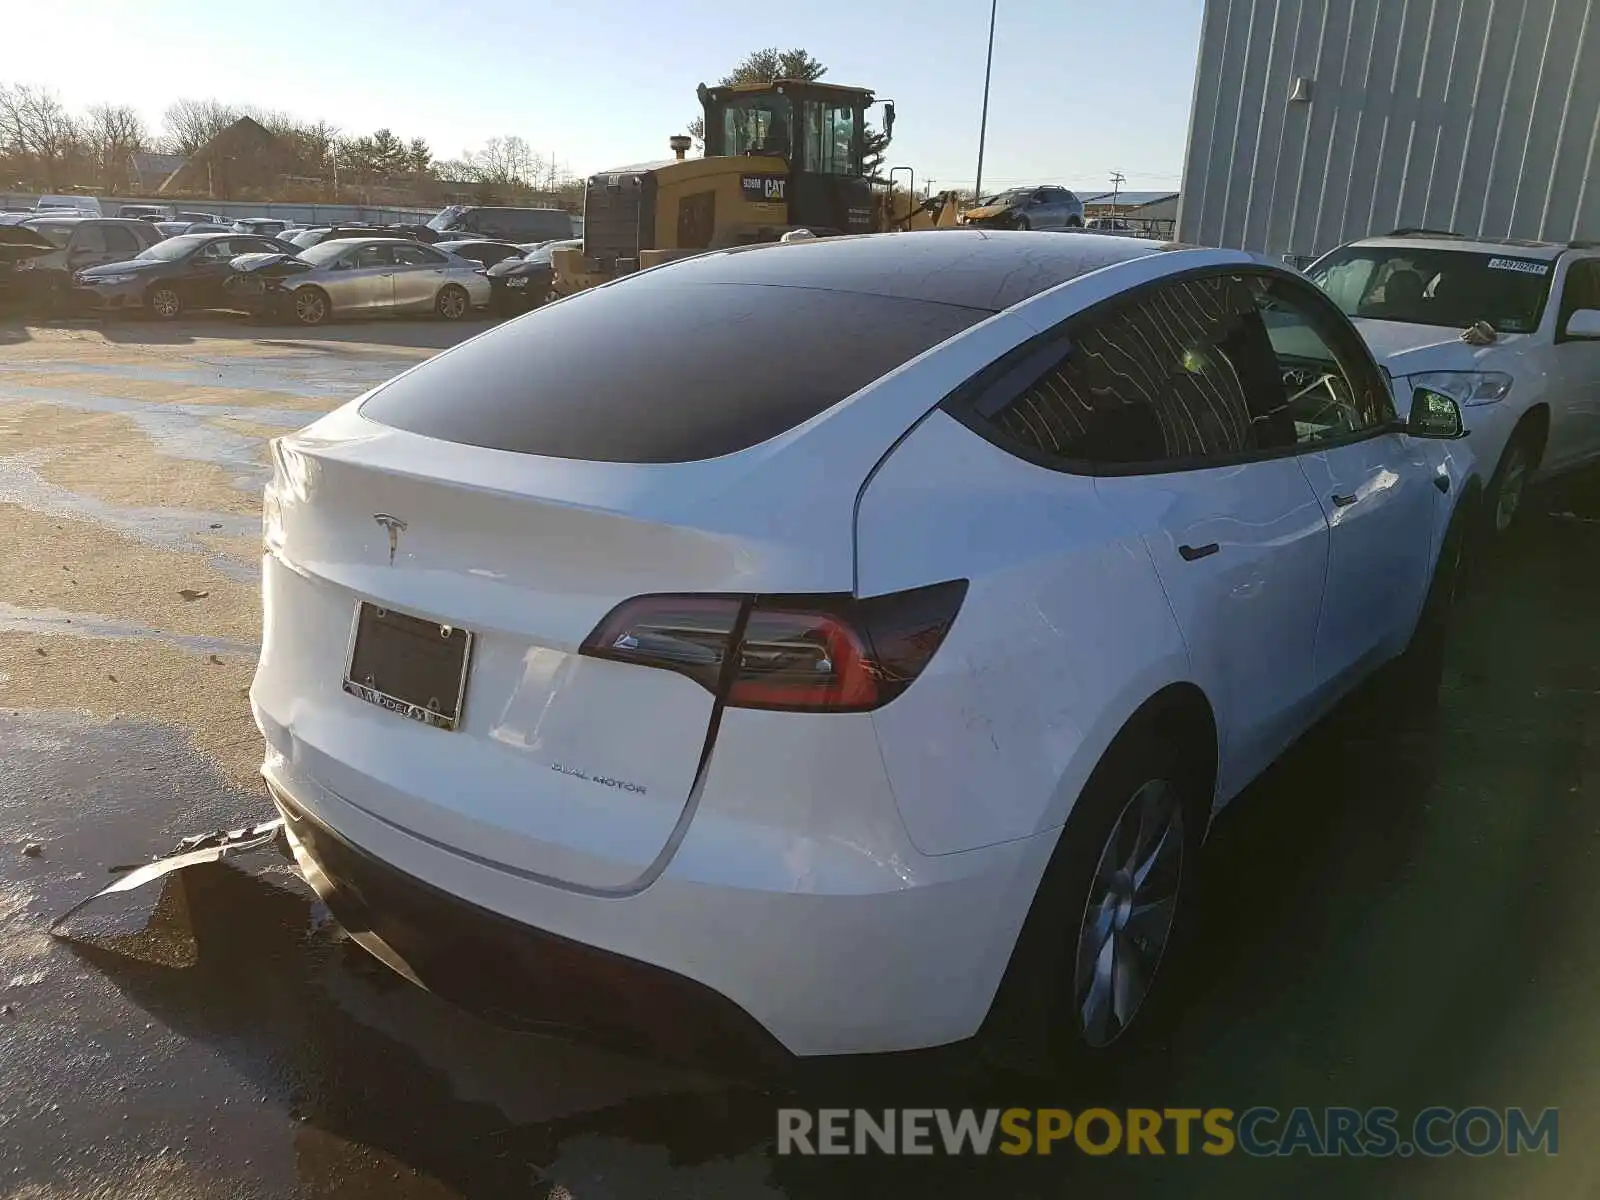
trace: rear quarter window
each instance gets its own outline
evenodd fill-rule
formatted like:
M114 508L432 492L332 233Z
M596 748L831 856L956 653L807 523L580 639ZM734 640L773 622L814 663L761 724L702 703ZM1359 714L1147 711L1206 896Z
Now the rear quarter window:
M807 288L673 282L666 272L583 293L491 330L382 387L362 407L363 416L392 427L451 442L535 455L595 461L651 463L688 462L730 454L770 439L817 415L899 365L990 315L986 310L920 301Z

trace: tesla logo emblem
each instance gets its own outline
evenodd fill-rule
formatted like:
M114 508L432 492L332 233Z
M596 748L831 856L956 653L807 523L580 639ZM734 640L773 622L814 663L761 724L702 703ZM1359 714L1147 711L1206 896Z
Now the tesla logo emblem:
M398 543L399 534L407 528L406 522L399 518L386 514L374 514L374 520L388 532L389 565L393 565Z

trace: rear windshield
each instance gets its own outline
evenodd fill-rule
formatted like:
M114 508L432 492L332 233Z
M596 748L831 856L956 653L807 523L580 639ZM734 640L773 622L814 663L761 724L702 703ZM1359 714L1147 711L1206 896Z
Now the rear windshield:
M529 454L595 461L651 463L686 462L729 454L768 440L815 416L902 363L990 315L987 311L919 301L794 287L673 282L667 271L580 294L497 328L387 384L363 405L362 415L386 425L441 440Z
M1519 257L1513 248L1501 253L1398 246L1357 246L1336 250L1309 268L1307 273L1349 316L1449 328L1464 328L1482 320L1504 333L1528 333L1538 328L1549 291L1554 264L1548 260Z

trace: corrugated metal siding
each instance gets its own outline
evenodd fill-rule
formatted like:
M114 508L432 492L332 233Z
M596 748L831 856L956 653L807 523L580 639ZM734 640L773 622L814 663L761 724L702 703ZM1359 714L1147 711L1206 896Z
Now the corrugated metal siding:
M1600 117L1600 10L1595 0L1206 0L1178 225L1180 240L1284 254L1314 255L1353 238L1409 226L1457 230L1462 233L1551 239L1600 238L1600 181L1594 180ZM1313 80L1310 103L1288 101L1296 77Z

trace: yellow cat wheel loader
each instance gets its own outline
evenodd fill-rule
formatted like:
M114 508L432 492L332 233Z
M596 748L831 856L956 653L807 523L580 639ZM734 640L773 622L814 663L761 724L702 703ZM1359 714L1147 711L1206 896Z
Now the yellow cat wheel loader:
M675 157L597 172L586 179L583 246L552 251L553 295L558 298L640 269L709 250L781 240L785 234L824 236L955 225L955 202L941 195L920 203L909 194L875 187L863 171L866 111L877 101L870 89L782 79L766 85L697 87L705 124L705 157L687 159L690 138L680 135L669 139ZM882 101L884 130L893 131L894 102Z

